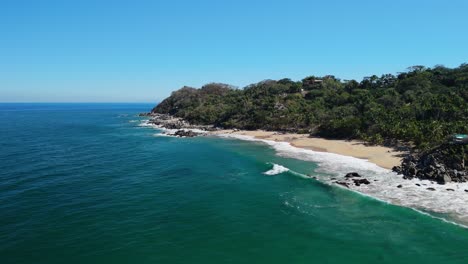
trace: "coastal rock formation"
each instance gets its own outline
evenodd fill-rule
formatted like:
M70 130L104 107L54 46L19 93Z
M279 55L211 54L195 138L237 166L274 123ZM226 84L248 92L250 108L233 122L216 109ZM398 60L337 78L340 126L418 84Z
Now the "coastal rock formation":
M353 179L353 181L356 186L360 186L361 184L365 184L367 185L371 183L366 179Z
M356 172L350 172L349 174L348 172L345 176L345 178L362 177Z
M149 121L150 124L152 124L168 129L175 129L188 128L190 125L185 121L179 118L164 114L159 114L151 113L148 115L152 117Z
M468 171L465 165L463 156L465 152L463 146L447 144L444 144L436 148L419 154L409 155L403 159L401 166L395 166L392 170L405 176L403 177L410 179L415 178L431 180L441 184L444 184L448 182L464 182L468 181Z
M362 177L359 173L355 172L350 172L345 175L344 178L345 181L335 181L334 183L344 186L348 188L349 188L350 182L351 181L353 182L355 186L359 186L363 184L367 185L371 183L370 181L364 178L360 178ZM331 178L331 180L335 180L337 178Z
M183 137L194 137L199 135L199 134L194 132L190 130L179 130L174 133L174 136Z
M144 113L139 116L147 116L151 117L148 123L158 126L158 127L170 130L178 130L174 133L170 133L173 135L183 137L192 137L201 135L204 133L198 133L191 130L212 131L216 129L212 126L206 125L195 125L190 123L186 121L181 118L175 117L168 114L149 113L145 114Z

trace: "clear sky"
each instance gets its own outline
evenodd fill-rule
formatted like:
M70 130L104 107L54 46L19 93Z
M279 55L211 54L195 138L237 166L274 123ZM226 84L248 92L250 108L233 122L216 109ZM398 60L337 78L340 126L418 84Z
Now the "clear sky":
M225 82L241 87L260 80L288 77L297 81L306 76L332 74L342 79L361 78L372 74L395 73L413 65L433 66L437 64L454 67L468 61L468 0L432 0L372 0L273 1L240 0L232 1L210 0L185 1L177 0L81 0L77 1L67 0L0 0L0 101L55 102L152 102L160 100L184 85L198 87L209 82Z

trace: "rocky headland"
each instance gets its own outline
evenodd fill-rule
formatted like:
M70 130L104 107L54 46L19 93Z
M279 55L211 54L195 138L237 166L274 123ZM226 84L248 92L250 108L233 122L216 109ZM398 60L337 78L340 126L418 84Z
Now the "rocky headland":
M401 166L395 166L392 170L397 173L403 175L404 178L412 179L413 178L425 179L434 181L440 184L444 184L450 182L468 182L468 169L465 165L465 162L463 156L465 152L465 146L460 144L455 144L447 142L433 149L419 153L407 155L403 160Z
M192 137L204 135L208 132L216 129L212 126L208 125L198 125L192 124L181 118L175 117L167 114L149 113L141 113L139 116L149 117L148 124L153 125L157 127L165 130L165 134L173 136L182 137Z

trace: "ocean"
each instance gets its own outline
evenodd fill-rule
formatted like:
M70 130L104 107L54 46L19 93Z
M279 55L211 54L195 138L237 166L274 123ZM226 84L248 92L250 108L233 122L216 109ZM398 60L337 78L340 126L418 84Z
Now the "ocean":
M179 138L162 136L157 129L141 125L144 119L136 114L151 110L152 104L13 104L0 104L0 263L269 263L464 263L468 263L468 229L443 220L445 215L421 213L410 208L395 205L308 177L312 175L320 178L333 176L334 165L346 161L332 160L317 162L278 154L278 150L265 143L213 137Z

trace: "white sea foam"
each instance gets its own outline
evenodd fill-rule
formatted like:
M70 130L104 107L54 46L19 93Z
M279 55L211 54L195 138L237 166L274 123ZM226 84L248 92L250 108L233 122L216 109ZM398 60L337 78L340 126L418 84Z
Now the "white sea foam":
M186 128L176 129L168 129L156 124L150 123L150 120L142 120L140 124L137 126L146 127L150 127L156 129L157 129L161 132L154 135L157 136L159 135L164 136L162 135L170 136L174 136L176 132L180 130L191 131L195 133L203 135L207 134L207 131L199 129Z
M273 164L273 168L263 173L266 175L276 175L285 172L289 171L289 169L283 166L277 164Z
M468 183L450 183L443 185L439 185L429 181L416 179L406 180L399 175L387 169L381 167L366 160L332 153L314 151L295 147L286 142L277 142L268 140L258 139L248 136L228 134L224 134L220 137L233 138L250 141L258 141L266 143L274 149L278 155L285 157L316 162L319 166L318 172L322 172L316 177L322 182L344 188L346 188L335 184L334 177L342 181L344 175L349 172L357 172L370 181L369 185L362 184L356 187L350 180L350 189L385 202L412 208L417 210L428 211L449 215L449 217L459 222L466 224L468 223L468 191ZM403 186L397 189L398 184ZM435 190L429 190L426 188L432 188Z
M157 126L153 124L149 123L149 120L142 120L140 124L137 126L146 127L152 127L157 128Z
M156 133L152 135L155 137L177 137L172 135L162 133Z

